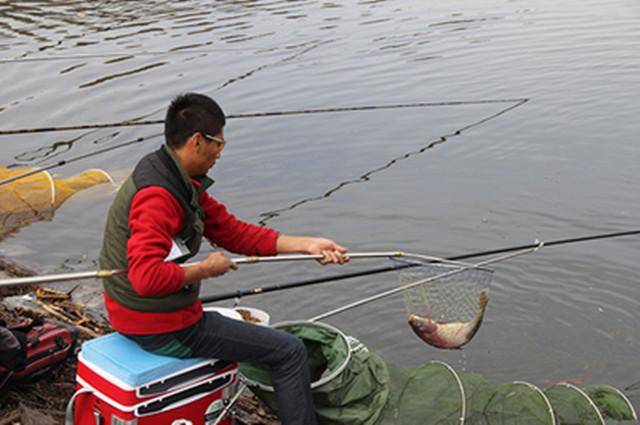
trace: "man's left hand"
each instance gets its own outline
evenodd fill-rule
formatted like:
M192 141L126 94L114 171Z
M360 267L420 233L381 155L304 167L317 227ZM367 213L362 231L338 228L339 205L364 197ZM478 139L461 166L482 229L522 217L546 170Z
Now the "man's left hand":
M344 264L349 260L346 254L348 249L340 245L329 239L321 238L310 238L307 249L307 253L314 255L323 255L324 257L318 260L322 265L331 263Z
M319 237L297 236L279 235L277 242L277 253L281 254L286 253L305 253L313 255L321 255L324 257L317 261L323 265L328 263L345 264L349 259L346 254L348 250L342 246L329 239Z

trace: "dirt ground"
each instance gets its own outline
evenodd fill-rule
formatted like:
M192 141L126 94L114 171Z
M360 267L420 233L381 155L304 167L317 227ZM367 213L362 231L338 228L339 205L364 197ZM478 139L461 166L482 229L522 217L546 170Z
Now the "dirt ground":
M96 312L86 312L84 307L76 303L62 292L42 290L32 286L16 288L0 288L0 318L8 323L23 321L30 318L40 317L46 320L64 321L77 327L79 331L79 339L75 353L54 370L46 374L33 383L19 383L3 389L0 394L0 425L44 425L64 423L64 418L66 406L74 391L77 362L77 352L84 341L112 331L108 324L96 321ZM254 396L248 392L239 398L234 411L237 422L249 425L259 424L278 425L277 418L268 412ZM0 258L0 276L19 277L33 275L33 272L4 258ZM24 308L13 305L7 306L6 300L21 294L33 294L37 308Z
M58 368L34 383L15 385L8 389L3 389L0 400L0 424L4 425L31 424L59 424L63 423L66 402L74 391L76 361L66 361ZM9 323L25 319L14 312L8 311L5 307L0 305L0 318Z

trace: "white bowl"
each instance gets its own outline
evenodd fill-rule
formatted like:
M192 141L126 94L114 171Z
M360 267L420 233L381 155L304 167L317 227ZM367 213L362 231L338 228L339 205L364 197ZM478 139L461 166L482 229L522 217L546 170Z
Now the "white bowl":
M255 324L266 326L269 326L270 320L270 315L266 312L262 310L255 308L243 306L239 306L234 308L236 314L240 315L240 313L237 313L237 310L244 310L249 312L253 317L259 321Z
M243 320L241 315L233 309L229 308L217 307L205 307L202 311L209 312L216 312L226 317L233 319L239 320Z

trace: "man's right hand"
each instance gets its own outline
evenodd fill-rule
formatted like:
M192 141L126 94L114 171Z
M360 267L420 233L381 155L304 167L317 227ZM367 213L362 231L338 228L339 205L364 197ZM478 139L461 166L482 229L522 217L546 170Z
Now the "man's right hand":
M207 257L199 264L202 274L202 278L216 277L224 274L229 271L230 268L235 270L239 267L225 255L219 252L214 252Z
M205 279L207 278L220 276L226 273L231 269L235 270L239 267L225 255L219 252L216 252L211 254L199 263L195 265L185 268L185 276L184 278L185 284L189 284L199 280Z

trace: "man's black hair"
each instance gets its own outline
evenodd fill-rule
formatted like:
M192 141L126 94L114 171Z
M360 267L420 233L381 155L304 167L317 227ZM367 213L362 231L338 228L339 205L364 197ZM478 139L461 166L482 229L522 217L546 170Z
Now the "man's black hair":
M197 132L213 135L220 133L225 125L225 116L219 105L212 99L205 95L194 93L186 93L178 96L173 99L167 111L165 119L165 138L166 142L171 148L176 149L181 147L186 143L187 139Z

